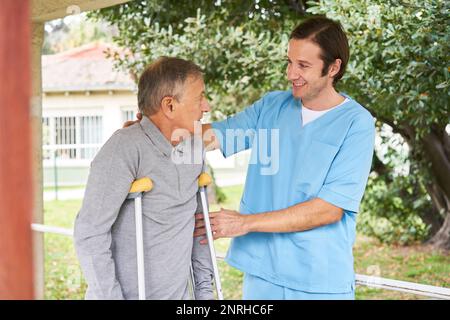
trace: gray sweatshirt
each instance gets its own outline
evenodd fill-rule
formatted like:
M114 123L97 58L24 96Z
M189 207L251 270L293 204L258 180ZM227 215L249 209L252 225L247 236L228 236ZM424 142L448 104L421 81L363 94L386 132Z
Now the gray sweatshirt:
M212 285L213 273L211 260L207 245L199 245L200 238L193 238L195 220L194 213L201 212L198 199L198 188L197 179L203 168L203 146L200 139L190 139L174 148L149 118L144 117L141 122L115 132L98 153L92 162L82 207L76 218L74 230L74 238L75 246L82 270L88 285L85 299L138 299L138 289L134 208L134 200L126 200L132 182L136 179L149 176L153 182L153 189L143 195L142 201L146 299L190 299L188 285L190 277L190 266L192 261L195 279L195 295L197 299L214 299ZM196 158L196 163L181 163L180 159L190 158Z

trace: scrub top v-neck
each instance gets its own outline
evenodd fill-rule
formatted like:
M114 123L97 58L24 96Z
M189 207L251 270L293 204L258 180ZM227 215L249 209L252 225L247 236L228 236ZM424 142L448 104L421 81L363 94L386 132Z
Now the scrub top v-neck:
M248 148L252 149L240 210L241 214L253 214L282 209L316 198L320 198L345 210L340 222L305 231L288 233L252 233L233 239L226 260L229 264L245 272L282 286L308 292L344 293L354 289L354 277L352 249L355 238L355 217L366 185L372 159L375 133L373 117L368 111L347 95L348 101L303 126L300 101L294 98L291 91L275 91L268 94L241 112L225 120L211 124L220 142L225 157ZM250 138L240 143L233 132L251 132Z
M335 109L348 102L349 100L348 98L344 97L344 101L337 105L332 107L325 110L314 110L310 109L305 106L302 106L301 110L302 116L302 126L305 126L305 124L312 122L327 113L334 109Z

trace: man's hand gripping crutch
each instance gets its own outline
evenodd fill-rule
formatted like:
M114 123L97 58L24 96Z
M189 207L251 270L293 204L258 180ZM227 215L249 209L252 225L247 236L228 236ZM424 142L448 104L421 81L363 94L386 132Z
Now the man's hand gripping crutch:
M135 199L135 214L136 236L137 260L138 284L139 300L146 300L145 285L145 274L144 257L143 234L142 211L142 196L144 192L149 192L153 188L153 184L151 178L146 177L133 181L131 188L127 197L127 199Z

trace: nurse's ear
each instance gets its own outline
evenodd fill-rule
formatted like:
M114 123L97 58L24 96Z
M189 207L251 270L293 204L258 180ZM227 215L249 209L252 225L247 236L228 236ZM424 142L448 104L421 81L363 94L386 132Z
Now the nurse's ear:
M175 107L176 102L175 98L172 96L165 96L161 101L161 110L164 115L171 120L175 118L175 113L176 105Z
M334 63L330 64L330 65L328 69L328 75L330 78L334 78L339 72L341 68L342 62L342 60L340 59L336 59Z

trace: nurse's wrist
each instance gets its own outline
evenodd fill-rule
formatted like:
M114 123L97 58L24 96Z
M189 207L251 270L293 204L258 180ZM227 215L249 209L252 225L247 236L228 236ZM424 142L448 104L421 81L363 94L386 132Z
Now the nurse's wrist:
M242 215L243 219L243 225L242 223L243 232L245 232L245 234L252 232L257 232L257 223L256 219L255 219L257 215L249 214L251 215Z

